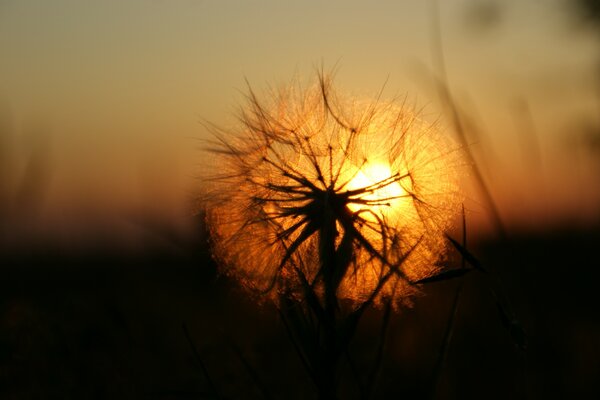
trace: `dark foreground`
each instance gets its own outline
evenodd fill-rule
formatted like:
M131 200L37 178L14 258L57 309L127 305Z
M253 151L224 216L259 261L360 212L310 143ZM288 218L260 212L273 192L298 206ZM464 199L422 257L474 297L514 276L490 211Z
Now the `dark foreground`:
M64 399L195 399L219 397L236 399L269 398L315 398L315 391L298 358L274 307L248 298L233 282L216 274L201 233L196 240L181 248L149 244L147 250L130 255L99 244L77 252L61 252L41 246L2 252L0 291L0 398L13 399L59 398ZM600 398L600 321L598 285L600 233L596 231L562 231L544 235L514 237L505 243L489 243L474 251L488 267L498 272L515 313L527 333L527 351L520 350L504 327L484 278L473 273L467 276L446 361L437 379L433 373L457 285L455 281L431 284L425 296L416 300L413 308L392 315L376 393L377 398L501 399L512 398ZM382 312L375 309L364 319L350 354L359 372L374 359ZM348 364L339 391L341 398L357 398L356 378Z

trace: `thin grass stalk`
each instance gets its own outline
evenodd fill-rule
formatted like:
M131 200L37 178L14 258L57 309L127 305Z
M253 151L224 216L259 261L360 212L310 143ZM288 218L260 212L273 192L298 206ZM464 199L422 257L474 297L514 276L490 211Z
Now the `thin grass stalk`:
M272 400L273 398L270 392L258 374L256 370L249 362L243 354L241 349L237 345L231 338L228 338L228 342L231 348L239 360L248 373L252 380L254 384L266 400Z
M391 316L392 307L390 302L387 302L385 307L380 334L379 343L374 364L367 381L367 394L366 399L371 399L375 396L377 385L382 369L384 352L386 345Z
M455 323L460 301L460 297L463 289L464 279L461 279L454 294L451 310L446 326L442 342L436 359L436 363L433 370L430 387L431 389L430 398L435 398L445 363L446 363L448 352L455 328Z
M507 233L495 200L484 178L480 168L470 148L460 114L450 90L449 85L449 80L446 68L442 40L439 0L433 0L433 44L432 48L433 54L433 58L437 64L436 68L440 78L434 78L440 99L449 109L451 120L459 142L463 149L466 158L472 168L475 180L488 206L497 232L502 239L507 238Z
M362 399L366 398L367 390L366 386L364 385L360 375L359 370L352 356L348 347L347 346L344 355L348 363L351 372L355 382L358 389L359 397Z
M222 399L213 381L210 376L206 367L195 345L188 330L187 325L183 322L182 327L185 337L189 344L193 354L200 367L202 373L208 384L210 392L215 399Z
M435 398L444 366L446 362L448 351L452 338L459 306L460 298L463 289L464 279L462 276L454 294L452 306L444 334L444 336L432 374L431 385L430 384L431 391L430 398ZM462 245L466 250L467 244L467 229L464 205L462 205ZM461 252L461 270L465 270L466 266L466 258Z
M284 325L288 338L289 338L296 353L300 359L305 370L317 388L318 386L318 379L315 372L312 368L309 361L295 337L293 332L287 320L285 315L281 309L279 309L279 314L282 321Z

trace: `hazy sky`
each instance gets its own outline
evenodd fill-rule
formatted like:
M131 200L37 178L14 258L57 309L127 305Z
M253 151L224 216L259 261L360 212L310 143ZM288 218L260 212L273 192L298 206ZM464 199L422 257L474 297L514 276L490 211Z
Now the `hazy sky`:
M135 207L160 200L163 208L177 211L192 191L195 161L201 156L194 138L204 137L201 118L226 125L240 101L245 77L260 91L268 85L284 84L295 75L308 79L317 65L338 66L337 82L342 89L364 96L373 95L387 79L387 95L407 94L434 117L439 115L439 101L431 87L433 14L431 0L363 1L89 0L0 0L0 105L6 128L6 146L10 149L13 185L18 183L30 151L31 135L48 136L48 177L45 209L67 211L77 207ZM443 43L450 84L460 103L485 130L487 139L474 142L476 151L497 157L499 167L490 167L491 171L511 171L494 179L507 210L514 209L515 196L505 189L518 180L531 180L519 154L518 130L524 127L514 113L516 101L527 103L544 152L548 152L546 163L556 166L555 147L565 148L564 135L598 122L597 63L599 56L597 39L577 28L577 21L567 15L566 1L440 0ZM563 210L577 209L572 189L558 192ZM586 161L577 167L582 181L593 180L597 171ZM562 186L575 175L561 168L566 176L545 186ZM537 209L535 194L523 192L520 197L532 197L530 208ZM598 197L589 197L587 207L592 210Z

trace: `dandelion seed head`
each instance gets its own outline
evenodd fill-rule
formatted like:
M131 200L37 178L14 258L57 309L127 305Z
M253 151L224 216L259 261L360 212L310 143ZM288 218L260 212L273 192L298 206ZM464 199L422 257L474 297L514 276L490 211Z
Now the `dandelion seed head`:
M411 282L435 273L439 259L444 256L446 249L444 234L455 218L462 200L457 185L460 150L450 139L441 134L436 125L422 121L411 107L392 101L361 101L333 93L331 81L321 77L318 83L305 88L297 84L270 94L263 101L250 89L247 103L240 115L241 127L233 132L212 128L216 138L210 147L214 155L208 188L207 218L211 233L214 254L224 272L236 277L245 287L277 297L282 294L302 296L302 285L310 285L322 294L325 274L334 280L337 298L358 304L372 300L392 299L395 305L405 304L419 291ZM333 243L328 272L323 271L323 242L325 236Z

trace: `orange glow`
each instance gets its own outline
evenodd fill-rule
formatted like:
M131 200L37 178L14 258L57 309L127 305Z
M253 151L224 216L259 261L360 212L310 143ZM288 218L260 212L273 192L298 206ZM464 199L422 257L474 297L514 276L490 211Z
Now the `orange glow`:
M410 199L410 195L401 185L402 181L407 179L393 179L395 174L391 171L389 166L381 162L376 162L371 164L367 164L360 169L348 185L348 190L352 190L364 188L373 188L366 195L361 198L372 203L364 204L350 203L348 206L352 211L357 212L361 210L371 210L383 218L396 218L398 213L402 212L402 208L409 206ZM370 213L365 213L365 218L373 221L376 217Z
M396 306L405 303L419 291L410 282L434 274L438 268L437 262L446 250L445 232L458 212L461 198L457 191L457 167L460 151L432 125L417 118L411 109L389 102L365 103L329 95L329 82L306 89L294 87L278 92L268 105L253 98L242 114L242 130L235 132L215 131L214 166L218 169L211 178L208 215L215 255L223 270L240 280L244 286L266 293L302 296L304 282L310 282L317 292L324 293L323 256L327 258L340 275L334 286L337 298L359 303L375 296L376 301L391 298ZM329 256L323 253L323 241L333 244Z

